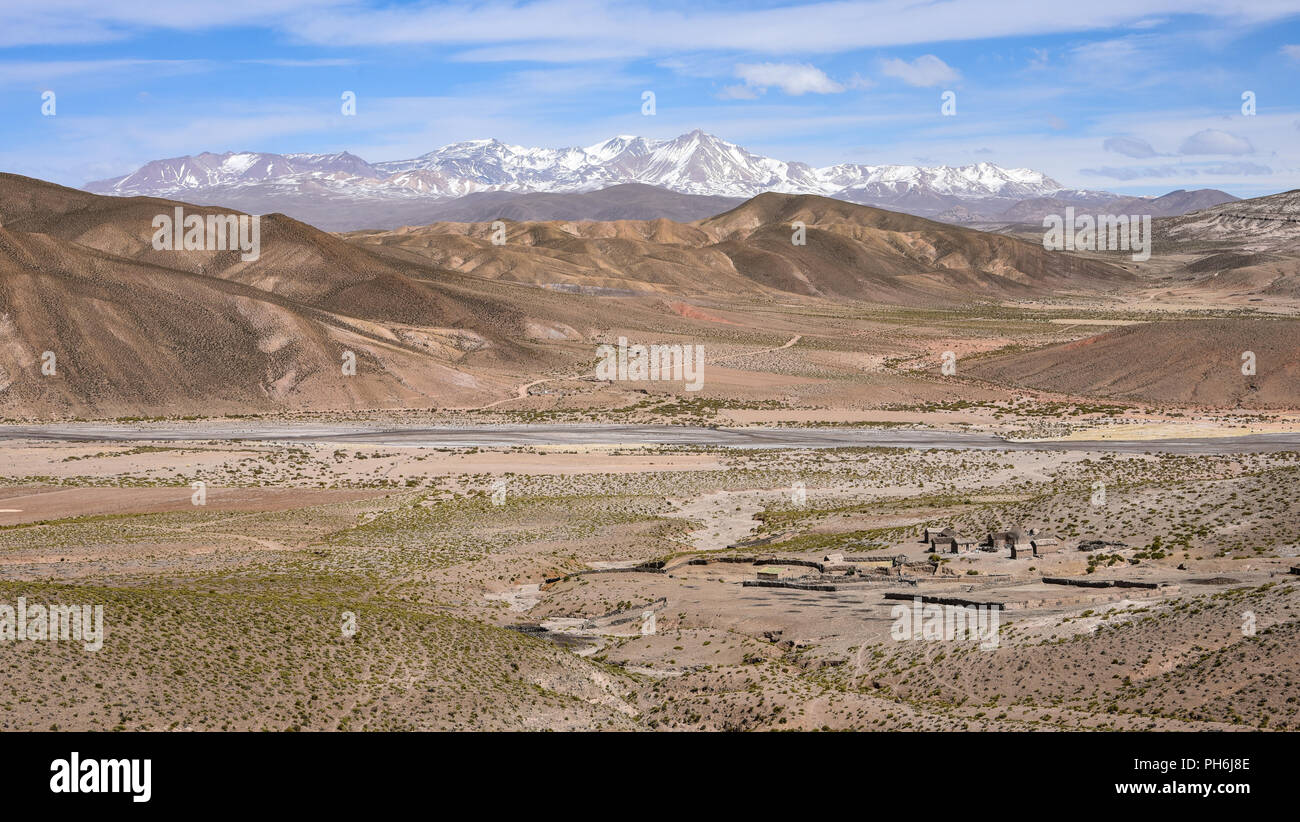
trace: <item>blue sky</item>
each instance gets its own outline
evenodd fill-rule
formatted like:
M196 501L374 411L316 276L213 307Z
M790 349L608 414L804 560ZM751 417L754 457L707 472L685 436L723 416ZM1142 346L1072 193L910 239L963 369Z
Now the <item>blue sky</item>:
M0 169L72 185L129 172L148 160L206 151L352 152L372 161L412 157L453 141L487 137L530 146L589 145L619 133L663 138L700 128L762 154L821 165L839 162L961 164L983 161L1035 168L1070 186L1143 194L1209 186L1248 196L1300 187L1300 0L1095 0L1074 4L1032 0L821 2L695 0L634 3L558 0L432 3L349 0L227 0L213 4L130 0L2 0L0 15ZM357 115L342 116L340 95L356 92ZM956 92L956 116L940 114L944 91ZM44 91L55 91L55 116L41 114ZM646 89L657 95L654 116L640 112ZM1242 94L1254 92L1255 115L1244 115Z

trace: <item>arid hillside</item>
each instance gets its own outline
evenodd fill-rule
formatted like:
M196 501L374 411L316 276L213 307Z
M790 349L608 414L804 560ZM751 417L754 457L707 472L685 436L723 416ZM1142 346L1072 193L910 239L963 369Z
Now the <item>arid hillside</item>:
M499 386L455 366L455 330L437 338L430 330L396 323L378 324L343 312L334 312L238 282L133 261L48 237L0 230L0 406L8 416L126 416L156 413L209 414L292 408L401 407L447 397L490 397ZM356 376L342 373L345 351L356 356ZM52 374L42 372L47 351Z
M1157 225L1157 240L1210 244L1217 243L1228 244L1252 251L1286 248L1295 249L1300 241L1300 189L1272 195L1226 203L1182 216L1160 221Z
M1131 400L1170 405L1221 408L1294 408L1300 405L1300 321L1289 319L1217 319L1173 321L1129 326L1073 342L978 360L963 369L964 373L992 381L1071 395ZM1255 374L1243 374L1245 352L1253 352Z
M753 399L780 383L789 397L794 373L811 380L798 394L822 405L855 395L856 375L912 361L929 369L944 349L958 351L972 392L1005 385L1073 396L1225 408L1293 408L1300 399L1295 321L1221 318L1143 324L1049 345L1040 323L963 322L930 331L905 323L907 335L879 338L847 331L858 312L903 309L986 313L998 303L1071 301L1118 306L1156 281L1141 269L1100 258L1045 250L1034 243L821 197L764 194L705 221L506 222L502 244L491 223L449 223L335 236L276 213L260 217L260 255L246 261L238 250L161 251L153 247L154 219L161 214L221 214L215 209L156 199L104 197L12 175L0 176L0 367L4 373L0 412L11 418L136 416L375 409L475 409L538 395L598 406L639 401L630 393L583 381L598 345L628 333L640 339L705 343L733 369L744 352L801 349L747 364L750 374L715 370L708 396ZM1186 294L1293 294L1289 247L1254 252L1225 246L1162 260L1169 287ZM901 401L926 395L923 376L891 375L893 389L869 394ZM1258 373L1241 375L1241 356L1253 350ZM1262 198L1216 208L1261 209ZM46 351L56 358L55 374L41 373ZM966 357L1003 346L1018 353ZM355 376L343 367L355 357Z
M1219 205L1182 216L1154 221L1156 254L1180 264L1168 270L1175 297L1256 303L1291 304L1300 296L1300 192L1292 191Z
M578 220L606 221L667 219L684 222L711 216L743 202L742 198L679 193L646 184L628 183L589 192L559 193L536 192L520 193L499 191L473 193L430 208L425 223L454 221L463 222L490 222L497 219L517 221Z
M379 246L396 260L421 261L490 278L547 285L727 297L760 295L882 302L903 305L963 304L973 300L1074 292L1109 292L1133 279L1122 268L1044 250L1040 245L823 197L764 193L721 215L687 224L664 220L647 221L507 223L505 243L494 243L492 223L445 223L381 232L356 232L345 236L359 243Z
M572 358L535 342L581 337L568 321L578 322L583 312L562 295L496 284L422 264L399 264L279 214L261 218L259 259L244 262L239 251L162 251L152 248L153 218L178 208L204 215L217 210L152 199L103 197L5 174L0 181L0 409L10 417L97 416L442 406L481 403L509 393L516 373L535 373ZM41 373L44 352L53 352L53 374ZM356 361L355 374L343 373L349 351Z
M437 325L492 324L501 335L515 335L522 329L517 314L504 304L486 299L479 305L446 292L442 283L454 286L465 282L453 274L394 264L307 225L278 214L263 215L260 226L261 256L246 262L237 250L156 250L151 243L155 230L151 223L157 215L172 216L179 206L185 215L228 214L226 210L151 198L116 198L88 194L13 175L0 175L0 220L9 231L44 235L109 255L172 270L240 283L268 293L326 310L343 310L355 317Z

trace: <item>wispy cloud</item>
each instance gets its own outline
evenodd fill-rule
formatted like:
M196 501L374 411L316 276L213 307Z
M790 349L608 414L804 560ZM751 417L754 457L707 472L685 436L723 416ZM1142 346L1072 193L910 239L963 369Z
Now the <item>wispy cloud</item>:
M753 64L738 64L735 68L735 75L744 81L745 86L762 91L770 87L778 87L788 95L799 96L807 93L824 94L843 93L845 86L831 79L821 70L809 64L768 62Z
M910 62L900 59L889 59L882 62L881 67L882 74L900 79L909 85L917 87L931 87L956 84L961 78L960 73L932 53L921 56Z
M1087 168L1081 169L1080 173L1088 176L1101 177L1122 181L1127 181L1150 178L1165 179L1196 175L1196 169L1177 164L1170 164L1161 166L1129 167L1113 167Z
M726 85L717 95L719 99L730 100L757 100L761 95L760 90L754 88L754 87L742 84Z
M46 85L70 78L95 78L101 82L109 79L109 75L120 75L146 73L150 75L186 73L209 70L216 64L211 60L167 60L122 58L117 59L82 60L29 61L0 62L0 86L21 86Z
M274 67L307 68L340 67L358 65L361 61L350 58L287 59L281 58L261 58L259 59L245 59L237 61L244 64L264 65Z
M971 0L958 4L917 3L912 0L882 0L765 4L759 7L722 3L698 4L674 3L653 7L630 0L498 0L400 5L356 0L226 0L217 14L196 14L191 6L142 0L49 0L7 0L0 9L0 45L98 42L125 37L132 32L166 30L192 31L247 26L253 20L299 42L327 45L445 44L498 50L478 53L477 59L515 60L506 44L552 45L570 49L568 60L579 60L585 47L628 56L690 52L712 49L794 54L832 53L855 49L1020 36L1099 31L1156 24L1172 15L1195 15L1242 24L1272 22L1300 11L1298 0L1094 0L1084 4L1020 3L1012 15L1000 0Z
M1248 139L1219 129L1205 129L1188 137L1181 145L1180 152L1184 154L1199 155L1241 155L1254 153L1254 148Z
M1196 177L1201 175L1224 176L1259 176L1272 174L1273 170L1269 167L1257 163L1241 162L1228 163L1199 164L1187 163L1174 163L1156 166L1106 167L1081 169L1081 173L1088 176L1107 178L1120 181L1129 181L1143 179L1163 179Z
M1206 173L1220 175L1267 175L1272 173L1272 168L1260 164L1245 162L1237 162L1233 163L1222 163L1205 167Z
M1103 150L1116 153L1133 158L1142 159L1158 156L1153 147L1147 142L1138 138L1122 137L1114 137L1106 139L1103 143Z
M627 75L615 64L596 70L585 66L579 67L527 69L513 73L506 81L510 91L526 93L536 93L560 96L569 96L598 89L627 88L647 85L647 79ZM500 83L493 93L501 94Z
M200 11L190 4L161 2L150 0L115 0L108 2L93 0L6 0L0 7L0 47L110 42L153 31L199 31L246 26L252 21L260 21L260 27L289 26L292 19L305 13L322 14L341 12L346 6L359 11L358 4L344 0L223 0L219 7Z

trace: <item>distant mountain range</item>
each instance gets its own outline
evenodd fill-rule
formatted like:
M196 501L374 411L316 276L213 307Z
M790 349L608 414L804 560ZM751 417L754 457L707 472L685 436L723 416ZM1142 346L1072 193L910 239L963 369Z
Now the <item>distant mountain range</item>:
M110 195L171 197L259 213L281 212L329 230L385 228L455 219L463 211L474 219L700 219L763 192L814 194L957 223L1041 220L1040 206L1050 213L1069 205L1093 207L1127 198L1110 192L1067 189L1047 175L1027 168L1005 169L989 162L957 167L939 166L838 164L821 168L759 156L698 129L668 141L623 135L583 148L525 148L490 139L455 143L412 159L372 163L347 152L332 154L210 153L153 161L126 176L88 183L85 190ZM1193 198L1200 208L1237 199L1223 192L1203 190ZM466 196L475 199L457 206L449 205ZM589 195L618 187L600 199ZM576 202L566 195L587 195ZM515 207L520 217L507 215Z
M1176 256L1140 271L1124 253L1085 255L1048 251L1038 235L1027 240L815 195L763 193L721 213L700 220L514 221L502 245L490 223L457 221L397 229L328 233L278 213L260 219L261 254L254 260L222 249L159 250L153 243L155 217L181 206L187 214L213 215L218 208L153 198L101 196L15 175L0 175L0 415L30 418L475 406L514 395L523 375L569 373L589 366L592 347L624 329L685 339L733 339L727 305L833 305L826 317L858 303L929 308L1034 300L1152 297L1289 301L1300 297L1300 191L1230 203L1152 222L1158 249ZM1222 332L1183 343L1182 330L1124 337L1069 368L1079 354L1073 347L1014 353L990 364L989 380L1058 391L1175 398L1186 370L1156 379L1139 367L1121 383L1107 383L1106 357L1184 357L1187 350L1295 351L1294 327L1247 342ZM443 202L464 209L619 209L646 197L665 206L714 199L635 183L586 192L530 193L482 192ZM1283 403L1300 370L1287 363L1248 402ZM58 349L58 380L45 379L36 367L46 349ZM340 354L355 353L357 376L340 372ZM806 225L806 243L792 243L791 223Z
M331 234L278 213L260 219L261 254L254 260L224 249L156 249L154 217L180 207L189 215L215 215L217 208L152 198L102 196L0 172L0 416L47 417L238 413L284 409L473 407L513 395L523 375L571 372L588 366L595 345L617 329L708 339L731 335L727 322L682 300L836 303L855 301L931 307L1058 294L1102 295L1133 286L1134 275L1108 261L1052 252L1035 243L817 196L764 193L714 217L701 221L513 222L506 244L495 243L491 224L458 222L395 230ZM46 348L58 351L58 380L41 377L38 365ZM357 376L345 375L338 365L345 350L356 354ZM790 223L806 223L806 244L791 243ZM603 197L599 192L542 196Z

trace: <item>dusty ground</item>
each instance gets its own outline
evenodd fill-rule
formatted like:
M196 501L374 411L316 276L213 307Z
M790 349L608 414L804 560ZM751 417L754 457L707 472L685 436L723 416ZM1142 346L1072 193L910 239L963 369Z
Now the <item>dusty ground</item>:
M1175 456L866 449L753 452L647 449L428 449L209 443L201 446L25 442L8 444L0 496L0 603L104 604L105 647L93 653L72 642L7 642L1 645L0 727L112 729L565 728L715 729L1296 728L1300 721L1300 654L1296 645L1300 541L1296 494L1300 455ZM1005 605L996 650L972 640L894 640L891 592L962 597ZM919 529L942 521L974 536L1007 524L1057 533L1064 550L1043 557L1011 559L1005 551L929 557ZM910 580L801 567L835 552L852 557L905 556ZM744 587L760 570L750 562L689 564L725 556L770 558L781 579L836 584L834 591ZM1043 583L1043 576L1159 582L1163 589L1081 588ZM1085 538L1127 543L1093 552L1076 550ZM206 505L191 504L194 481L206 482ZM654 633L641 634L646 611L654 612ZM1093 505L1098 482L1105 483L1105 505ZM636 567L663 561L659 574Z

